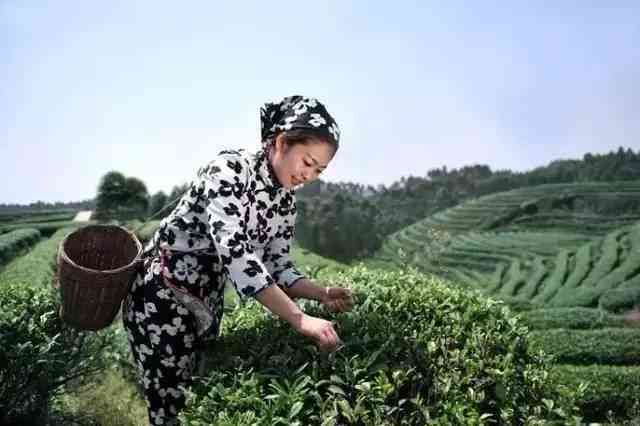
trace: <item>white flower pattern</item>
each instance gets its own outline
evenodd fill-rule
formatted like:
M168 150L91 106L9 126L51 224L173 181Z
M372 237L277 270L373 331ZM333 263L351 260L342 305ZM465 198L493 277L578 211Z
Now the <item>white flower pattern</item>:
M195 257L186 255L182 260L177 261L173 273L177 280L182 281L187 281L191 284L194 284L197 280L199 276L199 272L200 266L199 266Z
M313 114L310 114L311 118L308 123L315 127L319 127L322 125L326 124L326 120L319 114L315 113L311 113Z

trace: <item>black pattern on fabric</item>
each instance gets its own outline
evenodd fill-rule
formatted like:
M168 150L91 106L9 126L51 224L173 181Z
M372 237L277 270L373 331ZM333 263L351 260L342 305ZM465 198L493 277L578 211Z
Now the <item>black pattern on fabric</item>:
M287 97L276 103L265 103L261 110L261 130L262 140L265 147L272 143L273 139L278 131L303 130L308 133L313 133L325 139L338 149L340 136L340 130L336 122L328 112L325 106L316 99L296 95Z
M276 284L282 287L290 287L303 276L294 266L289 257L296 217L295 191L279 184L263 150L253 153L242 150L227 150L221 152L214 160L199 169L197 175L171 214L162 220L158 229L145 249L146 260L123 304L123 319L147 402L150 424L175 424L175 414L184 406L183 386L188 386L197 361L196 348L218 335L222 319L225 283L229 282L242 298L253 297L267 287Z

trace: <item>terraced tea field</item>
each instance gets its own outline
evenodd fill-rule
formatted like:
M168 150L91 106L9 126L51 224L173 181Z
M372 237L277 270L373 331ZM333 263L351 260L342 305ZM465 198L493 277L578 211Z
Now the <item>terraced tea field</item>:
M634 355L640 353L640 331L626 313L640 304L640 182L558 185L545 185L500 193L472 200L429 217L390 236L372 262L379 266L413 266L423 271L446 277L459 286L483 293L490 297L503 300L522 313L522 317L532 330L531 337L541 348L555 356L559 363L553 373L577 387L580 381L591 383L582 403L585 412L591 416L611 410L627 413L637 401L640 388L640 360Z

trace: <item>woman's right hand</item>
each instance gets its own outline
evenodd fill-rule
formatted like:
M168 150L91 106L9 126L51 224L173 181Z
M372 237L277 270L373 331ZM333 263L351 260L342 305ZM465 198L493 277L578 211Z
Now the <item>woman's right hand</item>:
M301 334L312 339L314 341L321 351L333 352L341 340L335 331L332 322L319 318L304 314L301 320L297 325L296 330Z

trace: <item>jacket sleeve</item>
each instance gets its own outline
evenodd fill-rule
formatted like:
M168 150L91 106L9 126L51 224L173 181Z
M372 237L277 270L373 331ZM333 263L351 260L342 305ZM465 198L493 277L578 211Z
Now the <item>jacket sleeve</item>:
M294 283L305 276L297 270L290 258L291 245L293 241L294 232L295 214L292 219L285 221L283 225L280 225L277 233L272 241L266 246L264 259L266 267L281 288L288 288L294 285Z
M262 290L275 283L262 261L255 252L246 233L245 215L248 203L247 191L249 187L249 164L241 157L231 152L223 152L205 168L201 169L198 174L203 183L205 193L207 218L212 238L222 266L223 273L227 274L240 297L253 297Z

